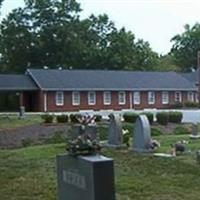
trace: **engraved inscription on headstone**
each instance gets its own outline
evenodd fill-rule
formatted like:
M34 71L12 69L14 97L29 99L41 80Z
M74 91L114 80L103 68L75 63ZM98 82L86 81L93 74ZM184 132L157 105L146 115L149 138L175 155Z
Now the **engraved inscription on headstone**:
M151 131L149 122L146 116L144 115L140 115L137 119L135 124L133 140L133 150L137 152L146 152L150 151L151 139Z
M71 185L75 186L81 189L86 189L86 184L85 177L82 175L78 174L78 172L77 172L72 169L68 170L63 170L63 182L64 182Z
M68 155L69 154L57 155L57 163L58 185L58 192L59 200L115 200L114 176L114 171L113 160L99 155L82 156L74 157Z
M108 144L111 145L117 146L122 145L122 126L121 119L120 115L114 114L110 114L109 116L110 120L109 131L108 140Z

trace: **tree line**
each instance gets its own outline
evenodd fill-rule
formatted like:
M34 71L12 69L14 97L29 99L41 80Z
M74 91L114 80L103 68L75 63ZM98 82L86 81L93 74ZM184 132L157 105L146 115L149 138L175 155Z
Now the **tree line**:
M124 27L117 29L114 23L109 19L108 15L104 14L96 16L92 15L85 19L81 19L80 15L82 11L81 6L76 0L24 0L25 4L23 8L14 9L8 16L1 21L0 26L0 73L6 73L11 72L20 73L24 72L27 68L40 68L44 66L51 68L56 68L61 67L65 69L105 69L116 70L167 71L171 70L176 71L188 71L196 67L196 61L197 51L200 50L200 25L196 24L192 27L186 24L184 33L177 35L172 38L173 45L171 50L168 54L163 56L153 51L149 43L141 39L136 39L134 33L127 31ZM0 0L1 4L3 0Z

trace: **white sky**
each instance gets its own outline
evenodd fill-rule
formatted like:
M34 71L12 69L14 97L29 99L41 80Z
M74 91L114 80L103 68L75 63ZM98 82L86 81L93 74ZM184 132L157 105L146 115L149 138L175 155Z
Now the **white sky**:
M135 34L136 38L141 38L149 42L152 48L159 53L167 53L170 49L173 43L170 43L170 39L175 35L184 31L183 25L187 24L193 25L197 22L200 22L200 0L76 0L80 3L83 10L82 15L84 17L86 17L93 13L96 15L106 13L112 21L114 21L118 28L125 26L127 30L131 30ZM3 6L1 10L3 17L12 9L19 6L23 5L23 0L4 0Z

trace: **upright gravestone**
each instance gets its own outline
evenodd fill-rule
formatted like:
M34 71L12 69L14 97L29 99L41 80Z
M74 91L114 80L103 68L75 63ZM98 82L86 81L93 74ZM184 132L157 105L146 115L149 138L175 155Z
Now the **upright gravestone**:
M150 125L148 119L145 115L140 115L137 119L135 124L133 140L133 150L137 152L148 152L152 150L151 147L151 132Z
M62 155L57 155L57 163L58 185L58 192L59 200L115 200L114 176L113 160L109 158L102 156L98 155L82 156L74 157L67 154Z
M198 133L198 125L196 124L192 124L192 134L190 136L191 139L199 139L200 137L200 135Z
M99 141L99 137L98 130L96 124L90 124L86 125L76 124L77 125L73 125L72 130L70 135L70 139L75 139L79 136L82 135L82 136L87 134L88 135L89 135L92 141L94 140Z
M99 138L99 133L97 127L97 125L95 124L88 124L85 129L85 133L89 135L92 141L95 140L96 140L98 143L100 139Z
M115 147L123 145L122 144L122 126L121 119L120 115L112 114L109 115L110 121L109 129L108 140L108 145L113 146Z
M19 114L19 118L22 118L20 119L25 118L25 107L24 106L20 106Z

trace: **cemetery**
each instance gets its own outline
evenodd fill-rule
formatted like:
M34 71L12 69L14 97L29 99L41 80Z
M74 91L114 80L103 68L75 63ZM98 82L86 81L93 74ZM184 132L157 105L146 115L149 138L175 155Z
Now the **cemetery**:
M200 200L200 32L199 13L197 9L200 5L197 1L137 1L67 0L0 0L0 114L0 200L189 200Z
M138 114L130 112L121 114L117 113L111 113L106 120L98 115L81 114L61 115L54 115L48 114L40 116L27 116L20 118L17 116L0 117L0 190L1 198L6 200L15 199L34 199L38 200L46 199L51 200L55 199L62 200L66 199L77 200L81 199L94 200L129 200L136 199L141 200L145 199L149 200L158 199L187 199L196 200L200 194L199 190L200 184L200 153L199 124L186 123L182 123L182 115L178 112L158 112L155 117L151 112ZM18 141L17 145L9 143L7 140ZM30 137L40 131L37 136ZM9 144L7 148L5 140Z

